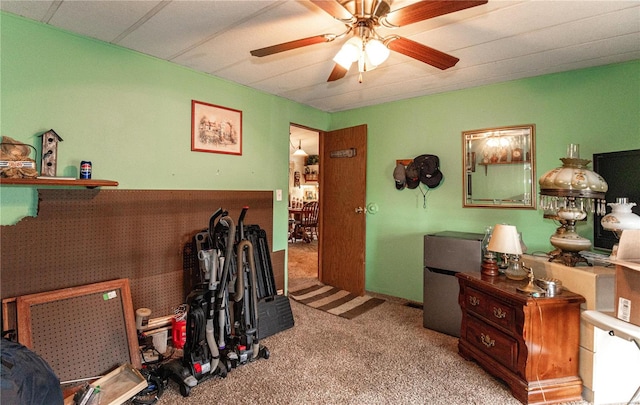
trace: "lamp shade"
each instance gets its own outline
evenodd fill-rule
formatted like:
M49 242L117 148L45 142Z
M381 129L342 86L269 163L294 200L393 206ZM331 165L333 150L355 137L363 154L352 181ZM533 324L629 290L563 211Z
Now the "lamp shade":
M299 140L299 145L298 147L293 154L293 156L308 156L308 155L301 147L301 140Z
M495 252L518 255L523 253L521 248L520 239L516 226L503 224L496 224L493 230L492 235L487 250Z
M608 186L605 180L598 174L588 169L587 166L590 160L579 158L579 150L577 144L571 144L568 148L567 158L561 158L563 166L551 170L544 174L539 180L540 190L540 194L549 196L591 198L598 199L604 199Z
M336 55L333 60L338 64L344 68L348 70L352 63L359 60L362 49L362 40L360 37L354 36L347 41Z
M377 66L384 62L389 56L390 52L388 48L379 40L375 39L371 39L367 41L365 47L365 51L368 58L372 65Z
M636 203L628 201L628 198L617 198L615 203L606 204L612 208L612 212L604 216L601 220L601 224L604 229L611 231L621 231L629 229L640 229L640 217L632 212L632 208L637 205Z

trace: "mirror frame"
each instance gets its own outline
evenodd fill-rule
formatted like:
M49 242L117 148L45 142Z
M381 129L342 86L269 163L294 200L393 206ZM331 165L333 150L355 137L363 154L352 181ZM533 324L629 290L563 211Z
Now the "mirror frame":
M463 157L462 177L463 193L463 207L526 209L536 209L537 196L536 191L537 180L535 170L535 124L527 124L466 131L462 131ZM496 166L496 170L498 166L507 167L521 166L523 174L522 187L517 189L513 194L520 192L523 198L514 200L512 196L490 196L493 198L472 199L472 176L477 170L486 176L490 175L491 166ZM488 138L508 141L508 147L504 148L487 145ZM476 151L483 150L482 156ZM528 171L530 175L523 175Z

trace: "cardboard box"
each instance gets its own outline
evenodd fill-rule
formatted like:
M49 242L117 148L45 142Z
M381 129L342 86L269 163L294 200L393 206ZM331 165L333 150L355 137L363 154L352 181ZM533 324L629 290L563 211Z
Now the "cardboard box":
M625 230L622 234L616 256L616 259L611 261L616 264L616 284L615 307L615 314L618 319L640 326L640 230Z

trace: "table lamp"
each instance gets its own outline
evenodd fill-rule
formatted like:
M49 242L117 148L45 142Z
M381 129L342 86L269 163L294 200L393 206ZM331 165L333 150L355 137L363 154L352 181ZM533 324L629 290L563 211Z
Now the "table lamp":
M583 250L589 250L591 246L591 241L577 234L575 230L576 222L584 220L589 212L595 212L600 215L604 215L606 210L605 194L608 189L608 185L600 175L588 169L587 166L590 160L579 158L579 145L573 144L568 146L567 157L561 159L563 166L550 170L539 179L540 191L540 206L545 212L545 217L560 221L561 225L551 237L550 242L556 249L549 253L551 261L559 261L568 266L574 267L578 262L588 262L578 253Z
M492 235L487 248L489 251L501 253L508 255L508 266L504 273L509 278L515 280L522 280L526 278L528 274L522 267L520 260L520 256L523 252L520 242L520 238L516 226L504 224L496 224L493 230Z

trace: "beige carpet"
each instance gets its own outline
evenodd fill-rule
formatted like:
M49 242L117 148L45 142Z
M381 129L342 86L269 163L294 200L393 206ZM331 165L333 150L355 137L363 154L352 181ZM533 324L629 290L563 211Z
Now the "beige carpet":
M486 373L473 362L466 361L457 354L457 339L422 327L422 312L418 309L388 301L350 321L309 307L292 300L291 304L296 326L260 341L272 352L268 360L261 359L233 370L223 379L216 377L204 382L193 388L189 397L182 398L175 383L171 382L158 404L162 405L171 404L366 404L492 404L520 405L503 384Z
M520 405L519 401L512 397L504 384L489 375L473 362L466 361L458 355L456 338L423 328L421 310L403 304L402 300L388 299L383 303L350 321L290 300L296 326L260 341L270 350L271 356L232 370L225 379L217 377L203 382L191 390L190 397L182 397L176 384L171 381L158 405L249 404L352 404L356 405L397 404L416 404L455 405L459 404ZM293 286L316 281L317 266L314 270L309 253L313 251L313 244L289 244L289 271L293 262L293 278L288 280Z

